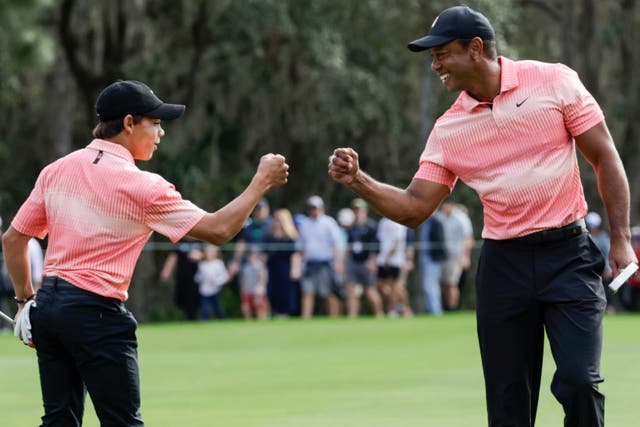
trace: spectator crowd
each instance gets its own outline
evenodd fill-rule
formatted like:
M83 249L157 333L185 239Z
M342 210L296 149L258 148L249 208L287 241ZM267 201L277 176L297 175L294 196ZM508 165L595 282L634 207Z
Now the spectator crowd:
M385 218L373 219L366 201L357 197L348 206L337 210L335 218L327 214L324 200L315 194L307 199L305 213L294 214L286 207L271 212L267 199L260 201L240 233L236 237L229 252L213 245L185 238L176 244L167 256L159 273L160 282L173 286L173 301L187 320L224 319L228 317L224 309L222 293L237 294L229 301L239 301L240 312L245 319L261 319L295 317L310 318L316 315L355 318L364 314L379 317L411 317L415 311L438 316L461 308L463 291L472 262L472 251L475 243L472 223L466 207L453 197L447 198L436 212L415 231ZM625 310L637 310L640 299L640 279L633 277L625 291L618 295L607 292L609 313ZM607 258L609 247L609 237L601 216L593 210L585 219L593 240ZM43 249L35 238L29 247L33 281L36 287L42 279ZM10 301L14 291L3 267L0 277L0 309L6 313L14 312ZM415 282L420 301L411 302L406 281L415 267ZM634 249L640 256L640 227L633 227L632 232ZM603 273L604 286L612 280L608 264Z
M354 319L364 313L379 317L411 317L414 312L407 292L407 280L417 256L423 266L428 260L437 268L421 271L421 281L428 312L439 316L444 310L457 310L460 306L459 286L464 272L469 268L473 237L471 222L464 208L452 199L443 204L441 212L429 223L437 235L427 242L423 240L424 232L418 236L413 231L384 217L377 221L370 216L367 202L358 198L353 200L349 207L339 209L335 218L326 213L324 200L316 194L307 199L305 212L294 215L287 209L277 209L272 216L268 201L263 199L256 207L244 228L237 236L226 267L217 248L203 248L200 242L180 242L167 258L161 273L161 280L169 282L174 272L174 301L188 319L210 319L210 308L218 319L225 319L219 296L224 289L237 292L243 318L248 319L297 316L307 319L319 314L335 317L346 316ZM445 296L443 309L441 295Z

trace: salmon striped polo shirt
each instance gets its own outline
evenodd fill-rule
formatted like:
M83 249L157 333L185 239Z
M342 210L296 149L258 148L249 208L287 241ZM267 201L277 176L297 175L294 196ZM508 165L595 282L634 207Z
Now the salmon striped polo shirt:
M458 178L476 191L482 202L484 213L483 238L499 240L514 238L542 230L562 226L584 217L588 211L580 178L574 138L604 120L603 112L573 70L561 64L550 64L534 61L513 61L503 57L498 57L501 68L501 90L492 103L480 102L463 91L452 106L437 121L429 136L414 178L429 180L453 188Z
M135 265L144 246L153 231L161 233L175 243L193 228L207 213L189 201L184 200L174 186L158 175L138 169L130 152L124 146L95 138L87 147L76 151L50 164L42 170L30 195L12 221L12 226L19 232L42 239L48 234L49 238L45 259L44 276L57 276L83 289L103 296L126 300Z

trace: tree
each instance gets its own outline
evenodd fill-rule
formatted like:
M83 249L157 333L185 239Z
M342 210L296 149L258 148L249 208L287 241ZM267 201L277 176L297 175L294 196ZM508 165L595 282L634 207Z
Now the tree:
M386 0L176 0L87 2L72 0L0 0L0 136L0 214L9 219L27 196L40 169L52 160L87 144L96 121L93 104L101 88L117 79L135 79L147 82L163 100L187 104L187 114L179 120L164 124L167 134L153 160L139 166L160 172L176 185L183 195L209 210L215 210L239 193L249 180L261 154L281 151L291 164L291 183L269 195L272 205L301 210L309 194L322 194L332 214L354 197L351 192L326 177L327 158L335 146L351 146L360 151L362 166L376 177L402 187L409 184L432 123L457 96L446 92L429 66L429 55L408 52L405 43L425 34L436 15L451 4L445 1ZM496 29L499 52L511 57L563 62L575 68L601 104L626 167L632 190L632 221L640 221L640 150L637 144L640 107L640 82L634 71L638 63L636 27L640 19L635 0L600 2L592 0L471 0L467 3L487 15ZM477 230L482 226L482 208L473 190L461 185L456 191L468 207ZM582 162L586 198L593 209L602 210L591 168ZM152 269L153 259L140 262ZM154 276L149 274L141 282L150 283Z
M44 156L33 142L39 130L37 125L46 109L46 102L43 97L42 87L36 83L45 76L49 67L53 64L55 55L54 46L47 34L40 26L40 22L47 5L45 0L0 0L0 113L3 119L0 123L0 207L0 214L6 218L10 218L13 211L11 207L15 206L29 190Z

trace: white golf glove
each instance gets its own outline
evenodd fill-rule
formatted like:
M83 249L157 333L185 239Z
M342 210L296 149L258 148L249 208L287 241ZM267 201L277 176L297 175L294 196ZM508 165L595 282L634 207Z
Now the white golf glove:
M35 300L29 300L24 306L16 320L15 319L14 334L15 336L21 338L26 345L30 344L32 339L30 317L30 309L32 306L36 306Z

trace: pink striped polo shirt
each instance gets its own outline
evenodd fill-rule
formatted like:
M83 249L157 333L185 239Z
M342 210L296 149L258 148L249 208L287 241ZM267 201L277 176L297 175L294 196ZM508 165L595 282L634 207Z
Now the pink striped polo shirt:
M525 235L541 230L563 226L585 216L587 208L579 173L574 137L583 133L602 121L604 117L600 107L583 85L574 71L561 64L550 64L534 61L513 61L499 56L501 67L501 91L491 104L478 101L465 92L461 93L454 104L437 121L426 143L415 178L433 181L453 188L458 178L475 190L481 199L484 211L484 225L482 236L491 239L508 239Z
M172 185L160 176L138 169L130 152L124 146L95 138L86 148L75 151L45 167L38 178L33 190L12 221L12 226L21 233L42 238L49 235L43 276L57 276L81 288L103 296L126 300L131 279L138 257L153 231L157 231L176 243L207 213L182 197Z

